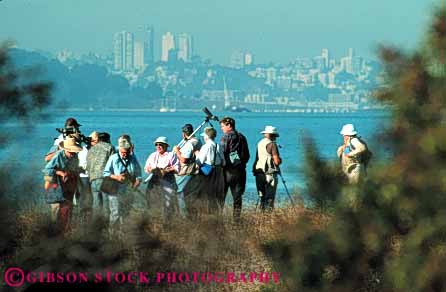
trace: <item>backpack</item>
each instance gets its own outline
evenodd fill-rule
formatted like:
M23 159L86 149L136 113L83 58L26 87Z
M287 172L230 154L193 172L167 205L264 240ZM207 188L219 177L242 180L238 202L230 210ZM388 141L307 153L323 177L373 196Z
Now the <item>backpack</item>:
M356 137L359 141L361 143L365 146L366 150L359 154L358 157L358 161L366 166L368 165L373 155L373 154L370 150L365 141L363 141L360 137ZM350 148L353 150L355 150L355 148L351 142L350 143Z
M245 166L249 160L250 156L249 151L249 149L246 137L241 133L239 132L235 132L237 137L237 138L236 142L231 139L230 138L229 145L229 153L228 158L227 165L233 166L237 166L241 165Z

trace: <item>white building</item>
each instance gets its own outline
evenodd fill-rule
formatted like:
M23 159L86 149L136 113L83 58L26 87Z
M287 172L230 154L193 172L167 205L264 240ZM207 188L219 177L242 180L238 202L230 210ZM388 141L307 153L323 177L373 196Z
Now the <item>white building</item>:
M254 63L254 59L253 55L249 52L246 52L244 58L244 65L247 65L248 66L253 64Z
M145 68L144 55L144 46L142 42L135 42L134 49L134 65L135 69L139 70L143 70Z
M166 62L168 61L169 57L169 51L175 49L175 45L174 36L169 32L168 32L162 36L162 44L161 57L161 61Z
M324 61L325 65L325 66L328 70L330 67L330 59L329 50L325 48L321 50L323 51L322 52L321 56Z

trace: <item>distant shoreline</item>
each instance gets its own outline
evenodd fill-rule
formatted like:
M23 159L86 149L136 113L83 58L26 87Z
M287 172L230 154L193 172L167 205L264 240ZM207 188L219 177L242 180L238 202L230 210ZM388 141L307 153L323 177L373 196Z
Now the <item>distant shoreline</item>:
M174 114L179 112L183 113L192 112L202 112L202 109L177 109L174 111L160 112L160 109L152 109L130 108L113 108L99 109L77 108L70 108L66 109L50 109L49 112L148 112L166 114ZM279 110L263 111L259 111L241 112L243 113L253 113L258 114L267 113L285 113L308 114L347 114L370 113L370 112L377 113L388 113L389 108L374 108L372 109L366 109L347 111L324 111L302 110L299 111L295 110ZM230 111L226 111L214 110L217 112L224 112L231 113ZM239 112L232 112L233 113L241 113Z

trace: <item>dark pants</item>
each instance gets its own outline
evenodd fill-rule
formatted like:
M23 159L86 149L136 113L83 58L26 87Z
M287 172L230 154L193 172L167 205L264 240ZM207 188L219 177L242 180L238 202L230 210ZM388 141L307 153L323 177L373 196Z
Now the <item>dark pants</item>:
M201 206L204 200L201 196L200 192L203 179L203 175L197 174L191 176L189 180L183 189L184 200L187 217L190 219L197 219L201 213Z
M217 198L225 196L225 184L223 170L221 166L215 166L210 175L204 177L203 183L201 187L201 191L203 195L203 197L207 199L207 207L209 213L216 213L220 211L220 204ZM240 209L241 207L241 199L240 201Z
M88 177L81 177L78 179L77 190L77 197L82 223L86 223L90 221L90 219L92 211L93 200L91 188L91 185Z
M92 216L94 221L95 221L99 218L103 218L108 222L110 215L110 208L109 206L108 195L104 194L101 190L101 186L103 181L103 178L99 178L92 181L91 182L91 188L93 200L92 205Z
M274 207L274 203L278 182L277 174L266 175L266 174L262 172L257 172L255 178L256 176L256 185L258 193L260 197L261 207L262 211L266 210L271 211Z
M246 172L245 167L241 168L224 168L224 175L225 183L223 195L218 198L221 208L223 208L225 203L226 196L229 188L233 197L233 202L234 206L233 211L234 218L239 219L241 214L242 204L242 197L245 191L246 181Z

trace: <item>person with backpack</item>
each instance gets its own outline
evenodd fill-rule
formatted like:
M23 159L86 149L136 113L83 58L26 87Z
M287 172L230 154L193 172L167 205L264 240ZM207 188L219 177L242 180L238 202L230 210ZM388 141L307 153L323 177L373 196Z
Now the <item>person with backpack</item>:
M206 213L217 213L219 211L219 205L218 198L221 198L225 189L225 184L222 166L224 166L224 158L220 147L221 146L214 142L216 135L216 130L212 127L207 127L201 135L203 137L204 143L200 150L195 153L197 158L196 162L199 167L201 179L199 190L199 199L203 201L201 202ZM196 203L200 206L200 201Z
M221 129L224 135L221 137L220 146L223 152L225 161L224 171L225 185L224 193L219 199L220 207L223 209L227 192L230 188L233 198L233 215L237 222L240 218L242 207L242 197L244 193L246 185L246 165L250 157L248 145L246 138L242 133L236 131L234 118L229 117L224 117L220 122Z
M256 179L256 185L259 197L260 197L261 209L263 211L267 210L271 212L274 207L274 203L278 182L279 166L282 162L277 145L275 141L279 134L275 126L266 126L264 131L260 132L264 137L257 145L256 158L253 165L253 173Z
M347 177L350 184L356 184L361 179L365 176L366 171L366 167L371 156L371 153L368 148L366 143L362 140L355 129L354 124L345 124L342 129L340 133L343 137L344 144L337 148L337 155L341 161L342 170Z

